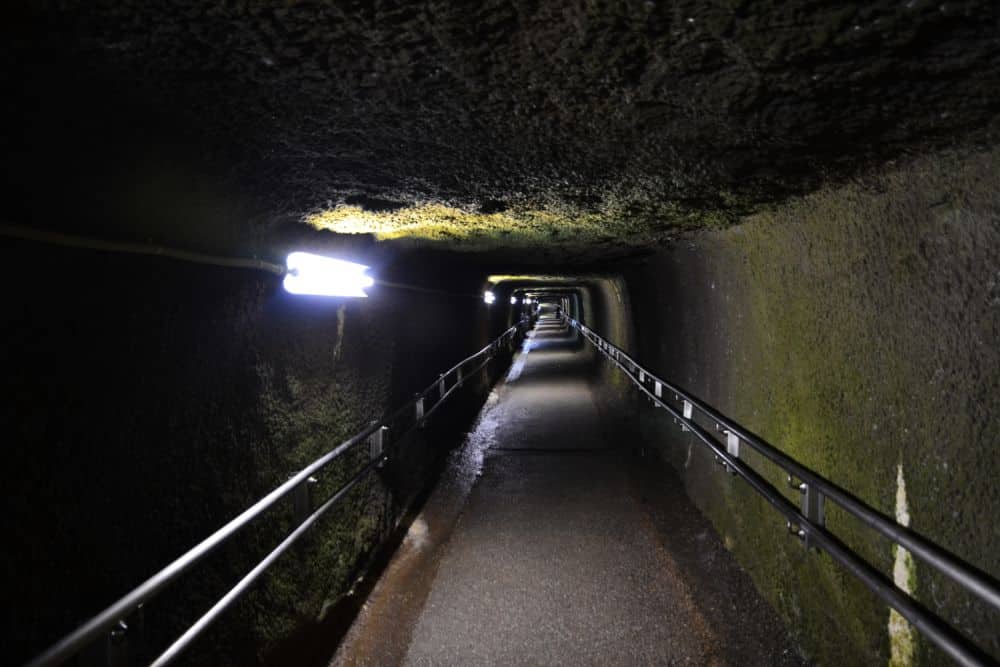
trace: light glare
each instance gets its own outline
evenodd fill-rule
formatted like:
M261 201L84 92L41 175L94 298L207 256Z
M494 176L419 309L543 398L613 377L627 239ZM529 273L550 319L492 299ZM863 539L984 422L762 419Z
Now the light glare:
M495 294L491 291L484 291L484 302L487 304L492 304L495 302L496 298Z
M286 290L292 294L330 296L367 297L364 288L374 285L374 280L364 273L369 267L365 265L303 252L294 252L289 254L286 261L287 271L283 283Z
M517 298L518 297L512 296L510 299L510 304L512 305L516 305L518 301Z

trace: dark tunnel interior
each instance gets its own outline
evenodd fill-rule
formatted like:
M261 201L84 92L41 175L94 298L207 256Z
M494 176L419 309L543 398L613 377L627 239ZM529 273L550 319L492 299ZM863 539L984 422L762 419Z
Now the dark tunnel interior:
M683 0L624 3L587 1L61 0L8 6L1 28L0 272L5 287L0 402L4 446L2 663L25 664L314 461L439 382L455 394L425 425L390 432L392 456L356 486L185 651L178 662L191 665L530 664L950 664L951 655L822 550L804 548L781 516L650 397L585 332L592 331L660 378L683 388L894 523L942 547L995 587L1000 576L1000 463L995 455L1000 419L1000 9L984 0L882 2ZM553 534L588 540L598 520L621 529L601 545L625 545L637 568L580 574L568 563L550 579L583 591L618 572L646 609L595 593L581 626L523 626L518 610L475 639L475 607L455 629L441 610L448 585L479 591L456 553L493 533L512 539L511 563L537 555ZM296 527L290 500L221 546L181 578L65 664L147 664ZM829 501L823 524L881 577L977 647L982 664L1000 660L1000 610ZM295 294L284 286L295 251L362 264L373 281L362 298ZM602 633L587 624L625 614L672 617L660 604L683 597L684 631L658 625L618 657L545 651ZM317 475L314 498L326 498L370 460L366 444ZM744 447L740 456L796 505L801 495L765 457ZM518 524L501 512L536 481L547 505L532 495ZM482 369L453 378L444 371L486 349ZM443 551L414 551L415 531L426 524ZM669 564L644 575L646 540ZM463 476L474 453L479 473Z

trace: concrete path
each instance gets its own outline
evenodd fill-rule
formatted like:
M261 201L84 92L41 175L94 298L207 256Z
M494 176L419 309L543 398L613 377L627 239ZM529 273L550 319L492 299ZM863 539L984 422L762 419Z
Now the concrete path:
M613 415L601 414L589 379L595 360L576 336L552 320L542 320L490 399L464 449L451 462L443 481L426 505L342 645L334 665L540 665L801 664L801 660L774 615L685 496L675 476L640 457Z

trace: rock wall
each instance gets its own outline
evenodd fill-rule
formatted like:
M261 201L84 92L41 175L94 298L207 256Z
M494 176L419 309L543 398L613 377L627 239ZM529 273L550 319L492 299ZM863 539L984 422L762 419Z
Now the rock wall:
M163 207L136 206L160 188L187 188L212 204L211 178L270 206L276 215L253 230L234 222L237 240L316 213L312 223L329 228L503 251L541 263L598 261L624 249L642 250L688 230L733 223L749 211L900 155L962 140L997 139L1000 12L987 0L839 2L804 0L705 3L695 0L626 3L519 0L396 2L125 0L108 4L65 0L52 3L21 3L6 13L0 49L3 126L11 128L0 161L9 216L20 223L65 228L81 200L135 225L131 212L140 207L145 218L158 218ZM191 179L184 162L196 160L208 178ZM114 197L121 185L133 198ZM165 228L183 224L166 215Z
M189 548L297 470L431 382L442 371L487 343L487 330L477 289L479 276L446 263L396 257L397 275L424 266L423 283L445 292L416 292L377 287L365 301L298 297L286 293L273 275L144 257L115 255L4 241L0 266L6 290L0 387L5 470L2 515L7 522L2 587L4 593L5 659L16 665L32 656ZM446 428L408 442L405 456L351 493L190 651L186 659L200 665L286 663L289 644L308 654L307 631L335 621L336 603L370 563L376 544L388 536L407 501L420 490L456 434ZM290 505L286 503L271 511L261 528L250 529L148 605L144 621L151 646L160 646L203 612L282 538L291 523ZM346 480L368 454L365 449L321 476L317 496ZM482 397L487 381L469 382L472 394ZM310 656L295 654L300 665Z
M749 219L736 228L704 235L634 264L625 272L633 305L638 358L665 377L679 383L819 473L994 576L1000 576L998 463L994 453L1000 413L1000 204L996 179L1000 151L962 155L938 154L900 164L840 188L823 190ZM689 492L812 657L822 664L943 664L946 659L825 555L810 555L785 532L784 522L742 483L721 472L707 452L660 414L646 410L643 421L644 434L683 475ZM998 658L1000 652L999 615L903 552L897 554L886 541L873 537L842 512L828 508L828 524L879 569ZM771 471L767 476L794 499L781 477ZM757 457L749 460L768 471Z

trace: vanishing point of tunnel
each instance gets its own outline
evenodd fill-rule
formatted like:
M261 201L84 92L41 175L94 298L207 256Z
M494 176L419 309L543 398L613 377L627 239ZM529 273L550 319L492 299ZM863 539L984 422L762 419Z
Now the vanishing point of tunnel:
M595 1L41 0L10 4L0 25L0 269L3 279L0 397L3 451L0 662L15 665L389 666L394 665L993 665L1000 660L1000 5L982 0L870 2L704 0Z

